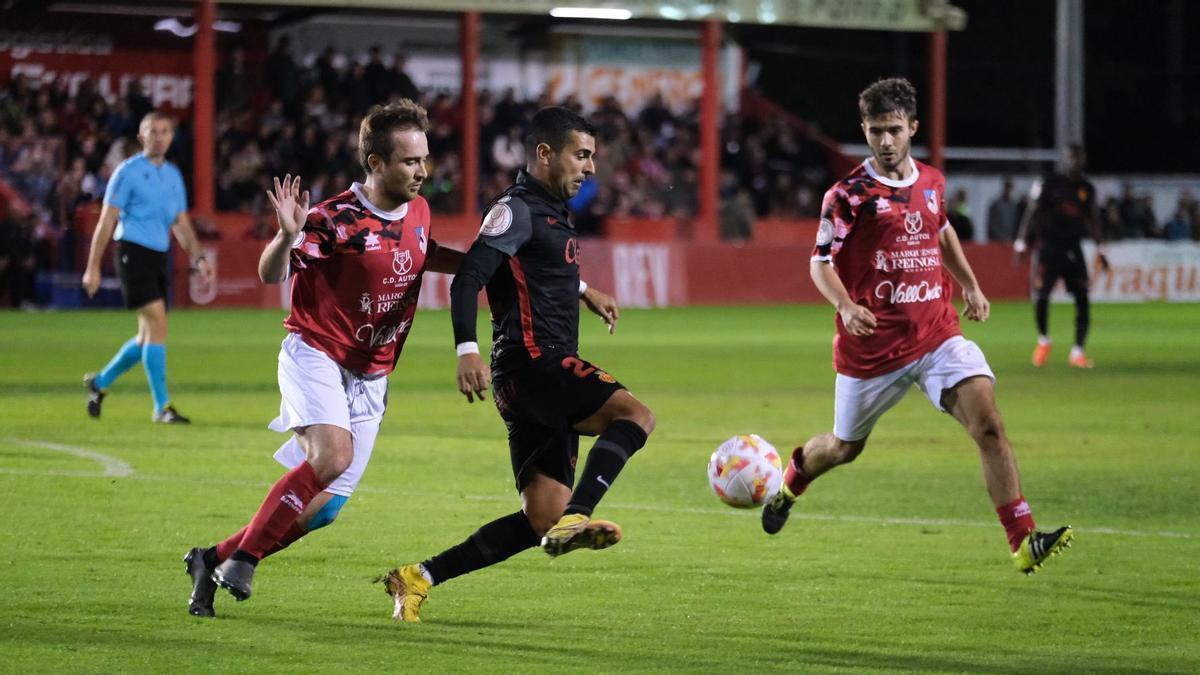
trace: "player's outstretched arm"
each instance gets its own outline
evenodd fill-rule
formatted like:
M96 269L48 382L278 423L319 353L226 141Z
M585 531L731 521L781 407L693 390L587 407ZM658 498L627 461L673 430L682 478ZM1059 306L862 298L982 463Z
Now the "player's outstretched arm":
M602 318L608 327L610 335L614 333L619 317L619 308L615 298L604 292L586 285L584 290L580 297L587 308L594 313Z
M290 251L293 243L303 227L309 207L310 194L307 190L300 192L300 177L287 174L282 181L276 176L274 180L274 189L265 193L275 210L279 230L274 238L265 248L260 258L259 265L260 279L265 283L280 283L287 278Z
M873 313L865 307L854 303L831 263L814 259L810 264L810 274L819 291L836 309L847 331L856 336L867 336L872 335L877 324L877 320Z
M940 230L938 240L944 265L955 281L963 290L963 297L965 302L964 315L969 319L975 321L985 321L990 313L990 304L979 287L977 280L967 260L956 233L952 227L946 226Z
M426 263L426 271L452 275L457 273L465 256L464 253L458 250L437 245L428 257Z

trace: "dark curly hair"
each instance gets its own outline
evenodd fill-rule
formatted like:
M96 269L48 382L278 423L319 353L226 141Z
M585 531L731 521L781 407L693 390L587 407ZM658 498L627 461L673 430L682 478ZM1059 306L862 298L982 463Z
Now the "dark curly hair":
M369 155L374 154L386 160L390 158L394 150L394 131L411 129L427 133L430 126L426 110L418 104L408 99L401 99L386 105L373 106L361 122L359 134L359 147L358 152L361 165L368 174L371 170L368 161Z
M864 119L895 113L903 114L909 121L917 120L917 93L915 87L905 78L888 78L878 80L862 91L858 99L860 117Z

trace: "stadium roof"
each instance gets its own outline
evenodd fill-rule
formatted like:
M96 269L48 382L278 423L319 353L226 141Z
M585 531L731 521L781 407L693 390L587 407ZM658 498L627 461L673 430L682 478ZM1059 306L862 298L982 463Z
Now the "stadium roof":
M549 14L565 18L626 18L630 19L696 21L713 19L732 24L782 25L854 29L923 32L942 30L962 31L966 24L966 13L946 0L863 0L852 2L844 0L288 0L238 0L218 3L221 7L267 6L278 9L382 9L449 12L473 10L485 13L534 15ZM194 0L159 0L145 5L195 5ZM85 0L57 2L56 6L71 5L84 8L91 3ZM20 7L25 0L15 0Z

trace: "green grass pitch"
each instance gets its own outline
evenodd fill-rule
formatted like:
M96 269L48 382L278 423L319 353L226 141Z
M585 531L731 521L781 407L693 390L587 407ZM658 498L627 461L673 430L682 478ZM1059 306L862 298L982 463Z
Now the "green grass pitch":
M966 327L998 374L998 398L1036 517L1042 526L1075 525L1077 544L1030 579L1016 573L984 489L974 445L950 417L936 413L916 390L882 420L861 459L816 481L779 537L761 533L757 512L725 508L706 488L705 463L717 443L736 433L758 432L783 450L832 426L831 311L824 307L745 307L626 311L613 337L590 315L584 317L582 355L614 373L657 413L659 428L614 486L596 515L621 522L626 538L609 551L573 553L552 563L537 549L433 590L419 626L391 622L391 603L371 578L398 563L418 560L460 541L483 522L516 509L502 424L491 404L467 404L454 387L454 359L447 312L422 312L391 384L390 405L367 477L337 522L260 565L252 600L239 604L219 594L215 621L186 614L189 585L180 558L190 546L212 543L245 523L281 470L269 456L284 438L265 428L279 406L274 362L283 332L278 311L182 311L172 314L168 358L172 399L194 425L166 428L150 424L150 395L139 367L113 386L100 422L86 418L80 375L99 368L134 330L133 315L122 312L0 314L0 670L8 672L504 672L553 671L1135 673L1200 672L1200 305L1095 306L1090 373L1066 367L1073 308L1056 305L1052 317L1057 345L1047 368L1032 369L1033 326L1028 303L997 304L992 321Z

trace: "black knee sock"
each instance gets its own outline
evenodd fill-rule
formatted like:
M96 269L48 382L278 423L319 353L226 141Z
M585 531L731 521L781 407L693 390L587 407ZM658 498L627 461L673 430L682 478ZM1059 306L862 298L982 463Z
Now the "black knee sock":
M589 452L584 469L578 480L565 513L580 513L590 516L599 502L631 456L646 443L648 435L639 425L629 420L620 419L612 422L599 437Z
M432 578L435 585L448 580L500 562L522 551L537 545L540 540L523 511L518 511L484 525L462 542L422 563Z
M1048 316L1049 298L1040 295L1036 298L1035 305L1035 318L1038 332L1040 336L1044 336L1049 335L1048 330Z
M1085 291L1075 294L1076 315L1075 320L1075 345L1083 347L1087 338L1090 322L1090 306L1088 293Z

